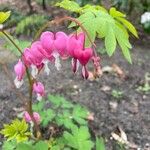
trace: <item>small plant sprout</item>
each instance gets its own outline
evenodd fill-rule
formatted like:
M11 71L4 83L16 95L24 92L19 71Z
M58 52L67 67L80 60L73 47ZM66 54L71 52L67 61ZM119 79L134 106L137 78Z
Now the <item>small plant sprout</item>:
M147 93L150 92L150 74L148 73L146 73L145 76L144 84L141 86L140 86L135 90Z
M118 99L122 98L123 94L123 91L117 90L113 89L115 90L112 90L111 94L114 98Z

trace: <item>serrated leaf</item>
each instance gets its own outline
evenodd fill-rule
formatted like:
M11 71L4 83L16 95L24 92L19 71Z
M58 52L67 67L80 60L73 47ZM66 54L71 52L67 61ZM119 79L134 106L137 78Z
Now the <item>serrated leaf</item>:
M113 29L115 30L116 38L120 47L121 47L124 57L128 60L128 62L132 64L132 61L130 53L129 48L131 48L131 46L129 42L127 37L121 32L123 32L120 28L116 27Z
M136 37L138 38L138 34L134 26L127 20L123 18L119 17L117 17L117 21L118 20L125 25L128 30Z
M79 128L75 126L76 127L72 128L72 133L66 132L64 132L64 137L67 141L67 145L73 148L80 150L91 150L94 145L92 141L90 139L90 135L87 127L83 126L82 126Z
M10 16L10 13L12 12L8 11L6 12L0 12L0 24L4 23Z
M87 109L84 109L86 108L79 106L81 105L76 105L73 110L72 116L75 121L82 125L83 125L87 124L87 120L86 119L88 115L88 113Z
M62 2L58 3L57 2L55 6L58 6L67 10L74 12L79 12L80 11L80 7L79 4L73 1L67 0L63 0Z
M126 15L125 14L121 12L116 10L117 9L113 7L111 8L110 8L109 12L111 16L115 18L116 17L126 17Z
M100 138L100 140L97 136L96 139L96 150L106 150L103 138Z
M116 21L115 23L124 33L127 38L129 38L129 35L127 30L124 26L124 24L123 26L120 22Z
M114 52L116 48L116 39L114 31L111 25L108 24L107 27L107 32L105 38L105 45L107 53L109 56L113 56L112 55Z

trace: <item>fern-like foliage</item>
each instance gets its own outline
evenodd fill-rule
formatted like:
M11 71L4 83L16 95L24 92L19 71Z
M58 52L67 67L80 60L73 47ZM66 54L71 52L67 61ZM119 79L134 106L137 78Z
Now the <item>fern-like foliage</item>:
M18 142L27 141L29 136L32 134L26 130L28 130L28 124L24 121L26 120L19 121L21 120L15 119L17 120L13 120L11 124L4 124L4 129L1 130L0 133L4 135L4 137L6 137L8 141L14 139Z
M86 5L82 7L79 6L76 2L68 0L64 0L60 3L58 3L55 5L65 9L79 14L79 17L77 18L84 27L88 32L93 42L96 38L103 38L104 40L107 53L110 56L112 56L116 49L117 44L119 45L122 50L124 56L128 61L128 62L132 63L132 62L129 49L133 48L132 47L129 41L129 32L131 32L135 37L139 37L138 36L137 32L134 26L127 20L125 19L126 15L118 11L114 8L113 7L108 11L104 8L100 6ZM69 27L74 27L78 26L76 24L72 22ZM86 46L90 46L90 42L87 38L86 42ZM78 31L80 32L82 28L78 27Z
M48 18L46 16L33 14L33 15L27 17L17 24L16 30L16 34L18 35L22 34L30 36L34 36L35 34L43 24L47 22Z
M76 127L74 127L70 130L72 130L72 133L70 133L66 131L65 130L63 137L64 135L65 140L67 141L67 145L77 150L91 150L93 148L94 144L90 139L90 137L91 137L89 132L88 127L84 126L82 126L79 128L75 126Z

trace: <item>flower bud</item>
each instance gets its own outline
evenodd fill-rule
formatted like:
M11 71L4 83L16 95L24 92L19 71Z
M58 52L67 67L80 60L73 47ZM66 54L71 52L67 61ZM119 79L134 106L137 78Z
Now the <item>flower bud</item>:
M17 88L20 88L23 83L23 78L25 74L25 70L26 70L25 66L21 60L19 60L17 64L14 66L14 70L16 75L16 80L15 78L14 82Z
M37 82L33 84L33 90L37 95L37 100L41 100L45 93L45 89L43 84L41 82Z
M26 122L31 122L32 121L31 117L27 111L25 111L24 114L24 116L23 116ZM37 124L41 123L40 122L40 116L37 112L33 112L33 116Z

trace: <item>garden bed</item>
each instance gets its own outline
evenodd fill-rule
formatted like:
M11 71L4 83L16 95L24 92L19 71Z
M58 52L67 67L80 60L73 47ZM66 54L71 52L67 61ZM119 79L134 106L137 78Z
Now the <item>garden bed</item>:
M114 63L123 69L126 78L122 79L112 72L102 74L104 75L100 78L92 81L82 79L78 72L76 76L72 73L71 68L69 61L62 63L61 71L58 72L55 68L51 67L51 72L49 77L44 75L40 76L42 81L46 86L46 93L56 94L61 95L73 102L81 104L89 108L90 111L94 113L94 120L91 124L91 128L97 135L101 135L106 138L108 142L106 144L109 148L109 150L117 150L112 147L114 142L110 139L112 131L115 131L117 126L121 127L127 135L129 142L134 143L140 147L144 150L149 150L150 136L150 116L149 118L150 110L150 92L145 93L145 92L135 90L139 87L144 84L144 77L147 72L149 72L150 64L150 55L149 46L145 44L145 47L138 45L140 46L133 46L132 54L133 58L133 65L128 64L121 56L120 52L117 52L111 59L106 56L102 56L102 67L110 66ZM0 129L3 123L7 123L15 117L20 110L20 106L23 107L22 103L19 98L15 95L10 82L6 75L1 68L0 77L0 99L1 103L0 108ZM122 91L123 93L119 99L115 98L112 94L112 89L118 91ZM8 66L11 71L13 71L13 67L9 58ZM23 87L21 90L25 95L27 92L27 87ZM0 137L0 141L2 141L2 137ZM14 65L14 59L12 59L12 60Z

